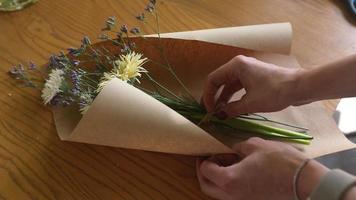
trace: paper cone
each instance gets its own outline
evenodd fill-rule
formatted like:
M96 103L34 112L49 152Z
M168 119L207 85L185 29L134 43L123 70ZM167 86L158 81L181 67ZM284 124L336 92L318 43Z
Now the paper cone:
M114 79L109 83L97 97L89 110L83 117L67 140L118 147L181 154L202 155L218 153L231 153L230 149L215 139L188 120L171 109L140 90L118 79Z
M203 155L232 152L228 147L241 140L238 133L226 133L206 132L190 122L169 108L139 90L117 80L114 80L104 89L94 101L88 112L81 118L77 108L54 108L54 119L59 136L64 140L127 148L191 155ZM161 44L165 51L165 56L178 75L190 90L196 99L200 98L204 82L208 74L237 55L244 55L258 58L263 61L286 67L300 67L295 59L289 56L276 54L266 53L213 43L199 41L172 39L161 39L153 38L147 39L131 38L139 48L136 50L152 60L162 62L163 58L156 46ZM338 130L331 117L326 115L320 102L297 108L289 108L281 112L269 114L271 118L277 120L310 128L310 133L315 137L311 145L302 148L306 155L314 157L355 147ZM154 62L148 62L145 67L153 77L177 94L182 93L182 89L174 80L167 70L154 64ZM109 42L97 43L96 47L104 47L113 53L121 51ZM142 87L150 86L143 81Z

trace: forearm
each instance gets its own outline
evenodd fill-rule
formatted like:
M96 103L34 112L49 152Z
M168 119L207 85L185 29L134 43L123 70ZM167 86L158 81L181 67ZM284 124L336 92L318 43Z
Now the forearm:
M303 70L299 75L295 91L297 98L297 102L294 104L303 104L303 102L309 102L327 99L333 99L337 98L346 97L356 96L356 54L354 54L345 58L313 69L307 70Z

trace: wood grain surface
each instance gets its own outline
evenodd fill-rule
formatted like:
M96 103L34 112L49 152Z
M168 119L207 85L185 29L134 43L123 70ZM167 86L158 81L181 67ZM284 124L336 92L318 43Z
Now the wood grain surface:
M201 193L195 175L195 157L162 154L74 143L60 141L56 133L51 112L41 104L40 92L25 88L18 88L6 73L10 66L19 62L26 63L30 60L40 64L45 63L50 55L71 46L78 46L81 39L85 34L95 39L107 16L116 15L120 23L137 24L136 20L132 17L142 10L146 2L141 0L83 0L79 1L65 0L40 0L38 3L22 11L9 13L0 13L0 199L205 199L209 199ZM356 52L356 19L349 14L340 0L302 0L298 1L286 0L211 0L199 1L177 0L166 0L158 5L161 18L161 31L166 32L289 21L294 27L294 38L292 52L298 59L303 67L308 68ZM336 101L326 101L326 105L332 112ZM151 33L148 27L144 32Z

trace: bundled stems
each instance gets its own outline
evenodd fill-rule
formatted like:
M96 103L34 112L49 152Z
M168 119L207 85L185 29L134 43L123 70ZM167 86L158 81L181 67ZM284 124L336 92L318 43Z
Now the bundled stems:
M213 116L210 121L212 123L225 125L234 129L239 130L246 131L252 133L257 134L268 137L285 140L297 143L306 144L310 144L310 142L313 138L312 136L305 134L289 130L261 124L257 123L247 120L239 118L234 118L227 120L220 120ZM197 120L201 120L205 115L201 113L191 113L181 112L180 114L193 119Z
M258 123L252 121L257 119L255 118L246 119L238 117L226 120L220 120L213 116L210 116L210 123L224 126L232 128L232 129L245 131L249 133L258 134L265 137L284 140L297 143L305 144L309 144L313 137L307 134L285 129ZM150 95L187 118L196 121L202 121L206 115L206 111L201 105L193 103L185 102L179 102L169 98L156 94L152 94ZM258 121L272 122L274 121L264 117L257 120ZM284 123L281 124L286 125L292 127L297 127Z

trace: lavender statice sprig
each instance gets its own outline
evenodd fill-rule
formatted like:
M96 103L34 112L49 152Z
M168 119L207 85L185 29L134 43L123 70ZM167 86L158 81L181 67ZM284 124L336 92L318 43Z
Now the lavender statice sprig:
M37 80L28 73L28 71L31 71L35 69L35 65L32 61L30 65L28 68L28 70L26 70L23 64L20 64L16 66L11 67L8 73L10 76L11 77L22 82L25 86L30 87L36 88L38 87L37 84L34 83L34 80Z
M145 8L146 11L151 13L155 11L156 4L156 0L149 0L149 1Z
M105 31L103 30L112 30L113 28L114 26L115 28L116 22L116 18L112 16L113 17L108 17L108 19L106 20L105 27L101 30Z

